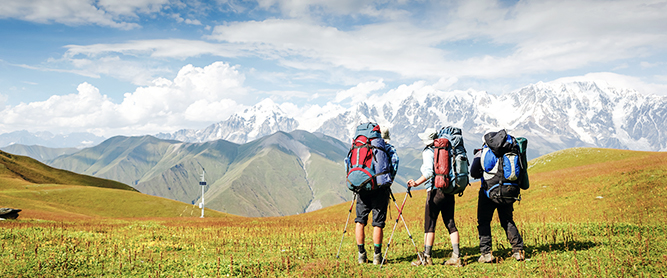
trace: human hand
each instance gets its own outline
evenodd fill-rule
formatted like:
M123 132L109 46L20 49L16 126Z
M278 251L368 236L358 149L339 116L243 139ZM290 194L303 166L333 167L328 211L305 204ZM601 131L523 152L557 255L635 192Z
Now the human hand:
M408 187L415 187L416 185L415 181L411 179L406 183L408 183Z

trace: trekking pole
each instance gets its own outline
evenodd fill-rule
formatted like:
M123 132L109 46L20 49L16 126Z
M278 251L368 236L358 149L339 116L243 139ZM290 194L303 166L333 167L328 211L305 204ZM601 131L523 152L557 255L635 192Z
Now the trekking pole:
M415 243L413 238L409 230L406 222L401 212L401 214L399 215L403 222L409 237L414 247L418 257L422 264L423 265L425 265L425 259L420 253L418 248ZM410 187L408 187L407 193L412 199L412 196L410 192ZM394 201L394 202L397 207L398 207L395 201L395 198ZM394 198L393 196L393 194L392 193L392 198Z
M380 268L382 268L383 265L386 260L390 245L399 219L402 219L408 233L409 237L412 241L413 245L414 245L417 252L418 257L422 264L424 263L422 256L420 255L415 243L402 215L404 206L406 202L408 194L411 198L412 196L410 192L411 188L409 187L408 186L407 193L400 208L398 206L392 192L390 190L390 195L398 211L398 217L396 218L394 227L391 235L387 245L387 249L385 252Z
M336 258L339 258L339 256L343 241L345 235L347 231L347 228L348 224L352 209L355 203L357 195L355 191L352 203L349 209L349 211L344 229L342 237L340 243L338 251Z

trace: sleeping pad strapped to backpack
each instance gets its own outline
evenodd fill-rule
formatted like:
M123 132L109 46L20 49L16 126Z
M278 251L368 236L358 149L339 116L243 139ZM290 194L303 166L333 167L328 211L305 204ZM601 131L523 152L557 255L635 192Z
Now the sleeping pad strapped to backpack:
M499 204L510 204L520 199L520 189L529 189L529 184L527 171L527 162L526 155L527 139L521 137L517 138L510 135L504 129L498 132L491 132L484 135L484 143L480 160L481 165L484 171L482 179L486 184L487 188L483 189L488 197L493 201Z
M387 187L391 185L393 181L391 175L391 163L388 156L385 142L381 137L380 126L375 123L362 123L357 127L353 143L346 159L347 173L347 185L349 189L355 192L362 190L368 191Z
M441 128L438 134L438 138L434 140L434 164L435 178L434 183L435 187L447 194L458 194L461 196L466 188L469 184L469 173L468 169L469 165L466 151L464 145L461 129L454 127L449 126Z

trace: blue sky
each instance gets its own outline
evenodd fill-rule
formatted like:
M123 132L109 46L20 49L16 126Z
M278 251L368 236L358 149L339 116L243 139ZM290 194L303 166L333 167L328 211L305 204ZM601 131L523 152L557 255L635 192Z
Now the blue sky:
M0 11L0 133L18 130L47 131L54 133L91 132L101 136L150 134L175 131L184 128L201 128L222 120L266 98L291 109L293 113L330 105L346 108L371 94L381 94L405 84L425 82L445 91L473 89L498 94L518 89L528 84L568 77L600 79L647 94L667 95L667 1L483 1L329 0L185 1L163 0L2 0Z

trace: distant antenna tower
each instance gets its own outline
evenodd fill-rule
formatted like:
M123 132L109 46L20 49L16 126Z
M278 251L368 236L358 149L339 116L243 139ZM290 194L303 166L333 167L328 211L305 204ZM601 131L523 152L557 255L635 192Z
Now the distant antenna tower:
M201 209L201 214L200 218L204 218L204 191L207 184L205 180L205 170L202 166L201 182L200 180L199 184L201 187L202 192L201 197L201 203L200 201L199 206Z

